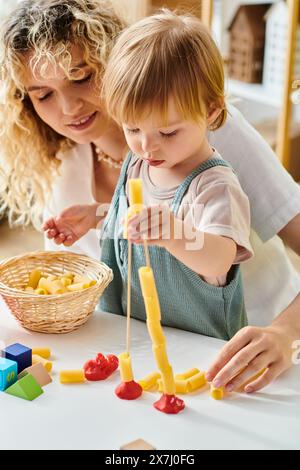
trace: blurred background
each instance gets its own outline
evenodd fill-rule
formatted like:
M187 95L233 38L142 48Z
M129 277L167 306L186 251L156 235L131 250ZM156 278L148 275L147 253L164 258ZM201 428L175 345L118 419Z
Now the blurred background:
M226 88L228 97L243 113L250 122L262 135L276 152L281 162L295 179L300 182L300 12L299 0L247 1L227 0L113 0L116 6L130 23L164 6L173 9L186 10L200 17L210 29L223 55L227 78ZM9 229L5 214L0 214L0 259L27 251L43 249L43 235L32 228ZM0 0L0 20L16 5L24 0ZM291 255L294 263L300 268L300 263L296 255Z

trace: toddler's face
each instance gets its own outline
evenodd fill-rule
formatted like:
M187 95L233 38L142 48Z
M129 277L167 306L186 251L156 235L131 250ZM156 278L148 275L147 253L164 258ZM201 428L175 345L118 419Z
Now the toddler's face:
M177 166L188 165L195 166L202 160L205 152L207 152L207 142L205 137L207 129L207 125L205 121L198 123L194 121L186 121L178 112L175 105L174 100L170 97L168 108L167 125L162 127L161 124L161 117L155 113L151 113L148 117L138 122L132 123L123 123L123 128L128 145L134 153L144 160L151 166L162 168L173 168Z
M82 144L91 142L99 138L106 129L108 121L107 115L103 110L101 101L95 85L94 77L95 71L83 61L83 53L79 47L74 46L71 51L74 68L74 79L70 80L59 67L48 65L46 71L47 79L37 70L35 74L28 68L24 81L30 99L36 112L41 119L59 134L69 138L74 141ZM42 62L39 65L41 68L44 64ZM26 59L30 61L30 56Z

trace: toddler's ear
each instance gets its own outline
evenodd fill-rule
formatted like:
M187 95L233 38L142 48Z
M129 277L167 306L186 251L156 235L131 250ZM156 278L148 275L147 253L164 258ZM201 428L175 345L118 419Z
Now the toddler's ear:
M225 102L224 99L220 99L219 101L211 105L207 113L207 126L213 128L214 126L214 124L220 115L223 111L225 106Z

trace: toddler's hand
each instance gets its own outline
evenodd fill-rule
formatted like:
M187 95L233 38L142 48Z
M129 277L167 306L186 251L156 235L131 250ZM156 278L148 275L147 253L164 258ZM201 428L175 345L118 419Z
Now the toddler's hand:
M239 389L244 384L248 382L244 389L248 393L255 392L266 386L284 371L292 365L292 342L287 334L278 327L273 326L262 328L249 326L242 329L223 347L216 360L211 366L207 372L206 377L208 381L212 381L216 387L225 386L225 390L231 391ZM264 369L264 371L259 377L249 382L249 380Z
M128 240L134 243L139 244L143 243L145 238L149 244L164 246L173 238L174 226L174 222L175 218L168 205L154 205L152 206L146 207L138 214L132 217L128 221Z
M49 239L53 239L56 244L63 244L66 246L70 246L78 240L90 230L90 229L95 227L96 213L96 205L75 205L66 209L59 214L59 216L48 219L43 225L42 229L46 232Z

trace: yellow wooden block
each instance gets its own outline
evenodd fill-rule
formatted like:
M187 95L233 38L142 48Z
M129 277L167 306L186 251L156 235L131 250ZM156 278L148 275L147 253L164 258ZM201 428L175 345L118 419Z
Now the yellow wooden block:
M37 355L45 359L49 359L51 352L49 348L48 348L42 347L44 348L32 348L32 353L33 355Z
M191 376L187 379L187 384L189 392L195 391L196 390L204 386L207 382L205 376L205 372L200 372L199 370L199 372Z
M216 400L222 400L224 395L224 391L223 387L219 388L214 387L211 383L210 390L210 396Z
M40 270L34 270L30 273L28 283L28 287L33 287L31 288L36 289L38 285L39 281L42 276L42 274Z
M193 368L189 369L185 372L181 374L176 374L175 376L175 380L185 380L193 376L194 375L198 374L200 371L200 370L196 368Z
M129 382L133 380L133 373L131 363L131 359L130 355L126 352L124 352L119 355L119 365L121 378L122 382Z
M85 379L84 370L63 370L65 371L60 371L59 375L59 379L61 383L81 383L85 381Z
M51 362L46 359L45 359L39 355L35 354L32 354L32 364L41 363L49 373L52 369L52 362Z
M140 384L144 391L147 391L154 388L155 387L157 387L157 382L159 378L160 380L161 374L158 372L153 372L149 374L142 379L137 382Z
M142 183L142 181L140 178L132 179L134 178L130 179L129 179L128 183L129 193L129 198L130 206L137 204L143 205Z

